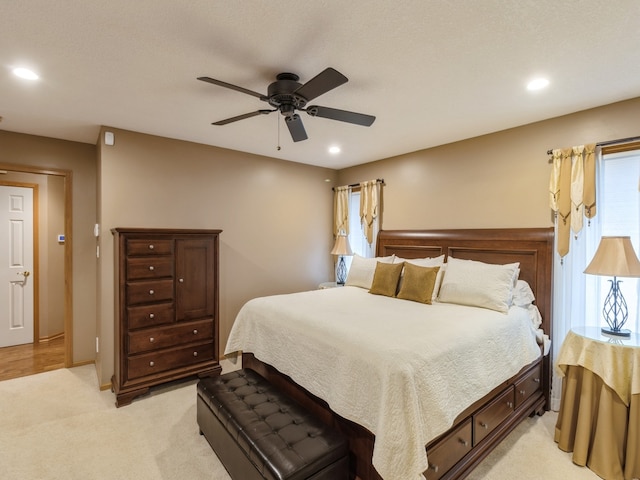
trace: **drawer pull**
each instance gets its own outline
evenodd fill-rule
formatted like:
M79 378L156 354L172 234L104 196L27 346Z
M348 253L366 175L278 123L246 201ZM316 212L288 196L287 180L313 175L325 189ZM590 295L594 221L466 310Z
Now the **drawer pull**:
M524 396L526 392L525 390L519 390L519 393Z
M194 351L193 354L194 357L197 357L198 356L198 352L196 351Z
M513 402L508 401L507 404L507 406L511 409L512 409L514 405Z
M540 383L540 378L535 378L532 380L536 383Z
M154 337L150 337L149 341L151 342L149 343L153 343L155 340L155 338Z
M488 429L489 428L488 424L485 423L481 421L479 423L481 427L486 428L484 429Z
M152 244L150 244L148 248L152 250L154 249L154 245Z
M180 283L183 283L184 281L183 277L182 279L181 277L179 280Z
M152 295L155 293L153 289L151 289L150 291L149 289L149 294Z
M197 335L198 334L198 330L196 329L194 329L193 332L194 335Z
M466 447L469 445L469 442L463 438L459 438L459 443Z
M429 469L430 469L437 473L439 469L440 468L436 465L429 463Z
M153 367L155 365L154 361L150 361L149 364L150 367Z
M154 266L149 266L149 270L152 271L154 271Z
M156 316L152 313L150 313L149 316L150 319L154 319L155 317Z

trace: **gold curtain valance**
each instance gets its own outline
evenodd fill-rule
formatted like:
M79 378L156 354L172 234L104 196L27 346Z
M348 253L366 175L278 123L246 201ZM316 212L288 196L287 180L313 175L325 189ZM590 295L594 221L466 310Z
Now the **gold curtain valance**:
M552 169L549 183L550 207L556 216L558 237L557 248L559 254L562 258L568 253L571 231L577 236L583 227L583 217L590 219L596 215L596 178L595 153L596 143L587 145L576 146L569 148L552 150Z

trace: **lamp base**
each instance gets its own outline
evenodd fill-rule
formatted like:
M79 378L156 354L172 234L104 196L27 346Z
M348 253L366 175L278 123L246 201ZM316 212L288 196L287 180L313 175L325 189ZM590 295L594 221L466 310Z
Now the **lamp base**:
M631 331L627 329L622 329L614 330L610 328L602 327L601 329L602 333L609 335L611 335L621 337L630 337L631 333Z

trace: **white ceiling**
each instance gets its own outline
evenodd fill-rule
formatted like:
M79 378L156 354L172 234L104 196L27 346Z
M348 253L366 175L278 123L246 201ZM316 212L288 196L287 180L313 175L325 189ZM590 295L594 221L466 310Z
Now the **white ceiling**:
M640 2L636 0L321 0L184 0L24 0L0 2L0 129L96 144L100 125L104 125L332 168L341 168L464 139L613 102L640 96ZM211 122L269 107L255 97L195 80L199 76L208 76L263 93L279 72L295 72L303 84L330 65L348 77L349 82L311 101L315 104L374 115L377 121L368 128L301 114L310 140L293 143L279 113L255 117L224 126L211 126ZM27 83L10 73L15 66L27 66L40 73L41 80ZM552 82L546 90L531 94L525 88L527 81L542 74ZM330 144L342 146L342 154L334 157L326 151Z

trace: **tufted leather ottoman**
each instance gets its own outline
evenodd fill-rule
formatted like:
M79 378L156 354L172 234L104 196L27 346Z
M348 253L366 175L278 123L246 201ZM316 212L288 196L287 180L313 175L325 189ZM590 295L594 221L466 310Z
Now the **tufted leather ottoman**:
M234 480L304 480L336 480L348 478L348 446L344 437L315 418L273 386L265 379L251 369L244 369L232 373L200 380L197 387L197 420L199 428Z

